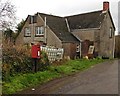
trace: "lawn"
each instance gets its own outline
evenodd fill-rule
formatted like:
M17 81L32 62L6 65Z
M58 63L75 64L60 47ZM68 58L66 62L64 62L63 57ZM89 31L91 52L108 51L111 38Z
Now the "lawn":
M20 74L16 75L13 77L9 77L7 82L3 82L3 89L2 87L3 91L2 89L3 94L12 94L18 91L24 90L26 88L36 86L38 84L42 84L47 82L56 78L59 78L65 76L70 75L76 72L82 71L89 68L94 65L96 64L100 64L100 63L105 61L106 60L98 59L90 59L92 60L80 59L82 60L78 59L80 60L71 60L67 61L62 64L58 65L50 65L47 70L40 72L40 71L36 73L32 73Z

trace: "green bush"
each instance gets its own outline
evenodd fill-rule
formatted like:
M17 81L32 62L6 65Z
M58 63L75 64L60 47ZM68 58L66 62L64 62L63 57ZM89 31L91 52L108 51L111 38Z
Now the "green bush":
M49 66L48 69L41 72L33 73L26 73L13 76L11 76L7 82L3 83L3 93L6 94L11 94L16 92L19 91L23 90L25 88L35 86L37 84L42 84L51 80L55 78L61 77L66 75L70 75L71 73L87 69L88 68L89 68L95 64L97 64L102 62L105 60L99 59L87 60L81 59L83 60L71 60L67 61L60 65L55 66L57 65L55 65Z
M31 56L30 49L24 46L20 46L22 47L4 47L3 50L3 56L2 60L3 58L2 62L3 60L2 65L2 73L3 77L2 75L3 80L7 81L9 80L9 76L12 76L19 73L24 73L28 72L27 73L35 71L33 69L34 66L33 63ZM41 59L38 60L37 67L38 71L45 70L46 70L46 69L49 64L48 58L45 52L41 52Z

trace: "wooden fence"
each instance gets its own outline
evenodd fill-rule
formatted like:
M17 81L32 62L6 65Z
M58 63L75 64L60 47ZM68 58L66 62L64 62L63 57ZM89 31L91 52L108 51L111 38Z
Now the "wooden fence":
M115 36L115 56L116 58L120 58L120 35L116 35L118 36Z
M46 47L41 46L41 51L43 51L47 53L49 61L51 62L55 61L59 61L63 59L63 56L64 52L63 48L54 48L46 46Z

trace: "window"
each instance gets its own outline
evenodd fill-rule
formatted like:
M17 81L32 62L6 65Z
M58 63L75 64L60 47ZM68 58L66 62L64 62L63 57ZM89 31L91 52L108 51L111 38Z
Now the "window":
M37 16L30 16L29 20L29 24L37 23Z
M40 27L36 27L36 36L43 36L44 34L44 27L42 26Z
M113 35L112 28L111 26L110 29L109 37L112 38Z
M37 23L37 16L33 16L33 23Z
M25 34L23 34L27 37L30 37L31 35L30 29L31 28L27 27L25 29Z
M77 47L76 52L80 52L80 45L77 45Z

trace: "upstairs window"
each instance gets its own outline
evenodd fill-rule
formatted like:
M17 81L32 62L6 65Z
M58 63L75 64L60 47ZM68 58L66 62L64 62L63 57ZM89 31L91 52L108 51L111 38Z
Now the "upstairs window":
M33 23L37 23L37 16L33 16Z
M24 36L26 37L30 37L31 36L31 32L29 27L27 27L25 28L25 32Z
M29 24L37 23L37 16L30 16L29 20Z
M109 32L110 30L109 34L109 37L112 38L113 36L112 28L111 26Z
M44 27L42 26L40 27L36 27L36 34L34 35L39 36L43 36L44 34Z

